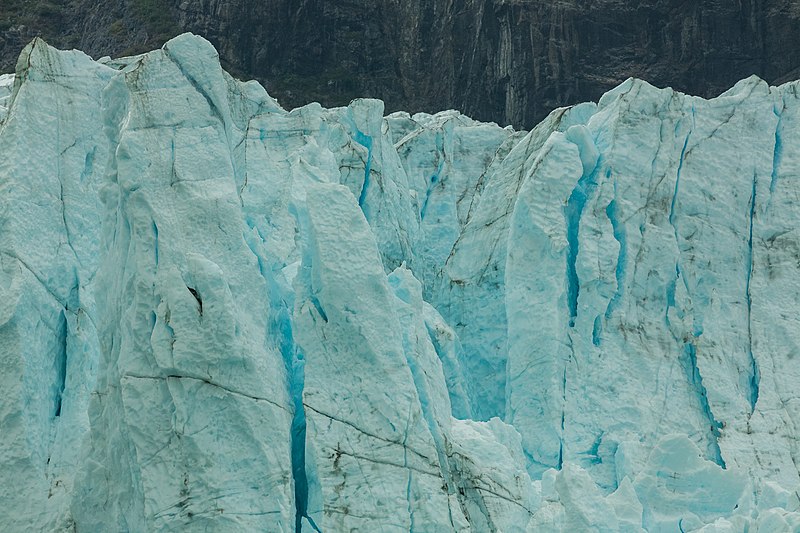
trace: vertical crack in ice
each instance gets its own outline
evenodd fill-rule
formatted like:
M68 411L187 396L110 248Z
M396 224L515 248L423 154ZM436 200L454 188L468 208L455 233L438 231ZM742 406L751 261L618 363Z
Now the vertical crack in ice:
M315 294L309 294L309 301L313 306L317 313L322 319L324 322L328 322L328 318L326 313L323 308L318 298Z
M773 112L777 118L775 133L773 154L772 171L769 192L770 190L770 203L777 185L779 174L779 168L781 163L783 151L782 133L781 129L783 124L783 118L782 114L786 107L785 100L782 95L781 101L782 105L780 111L777 106L773 107Z
M292 358L289 389L294 408L290 435L292 471L295 491L295 533L301 533L303 529L302 524L304 518L317 533L322 532L308 513L309 498L309 487L306 456L307 421L303 397L305 382L305 356L294 344L291 329L291 324L287 318L288 338L286 332L282 335L284 344L288 344L291 348L284 346L284 350L290 351L294 354Z
M59 151L56 156L56 176L59 186L59 199L61 207L61 217L65 232L66 242L70 249L78 265L83 266L73 245L71 232L67 222L66 211L66 206L64 190L64 184L62 176L62 163L61 159L64 154L69 148L61 150L61 122L60 117L64 116L61 107L60 93L56 91L56 100L55 102L57 111L56 128L56 146ZM76 139L71 146L77 144Z
M58 351L55 360L55 372L56 376L54 388L54 417L58 417L61 415L63 394L65 389L66 379L68 331L66 315L63 309L59 316L58 339Z
M605 432L601 432L596 438L592 445L584 454L592 465L602 464L603 461L599 454L600 452L599 450L602 443Z
M67 295L66 302L62 304L63 308L60 313L57 336L57 347L58 351L54 363L55 376L53 418L61 416L64 392L66 383L68 330L66 313L69 309L73 294L77 292L79 285L78 274L73 263L75 278L72 291ZM62 157L68 149L61 150L61 117L63 117L60 92L56 92L55 104L57 109L56 126L56 146L58 151L56 155L56 179L58 180L61 221L63 225L67 243L78 266L82 265L80 259L73 245L71 232L67 222L64 183L62 176ZM48 291L55 296L53 292L44 284L43 280L34 274ZM33 273L33 269L27 268ZM72 145L76 144L76 140Z
M290 433L292 473L294 481L295 497L295 533L301 533L303 529L303 518L318 533L322 532L308 513L309 498L309 485L306 461L306 443L307 421L303 396L305 384L305 356L294 343L291 321L283 301L281 313L276 320L281 333L281 350L288 366L290 365L289 380L289 390L294 409Z
M617 183L615 180L614 185L614 198L609 204L606 209L606 214L612 225L613 235L619 246L617 265L615 270L616 290L607 307L604 318L609 319L618 306L623 294L623 288L626 270L627 250L627 237L625 228L619 212L617 189ZM607 177L610 177L610 168ZM599 338L596 344L599 345Z
M601 343L602 337L603 325L602 316L598 314L595 318L592 331L592 342L595 347L599 347Z
M64 193L64 186L61 178L60 163L59 164L58 176L59 184L59 196L61 207L61 213L62 223L64 227L66 239L66 243L70 249L77 263L81 266L81 262L73 245L71 233L66 217L66 207Z
M689 142L695 127L695 119L696 111L693 104L691 111L691 127L685 138L679 160L675 184L674 193L671 201L669 215L668 219L670 224L674 230L676 242L679 246L680 241L677 228L675 224L675 211L677 199L680 188L680 182ZM680 248L679 250L679 257L680 255Z
M198 306L199 316L202 317L203 315L203 301L201 296L199 292L193 287L186 286L187 290L188 290L195 300Z
M405 332L402 341L405 358L410 371L414 387L417 393L421 413L430 433L437 456L440 473L448 494L455 494L454 476L447 452L450 447L435 416L433 403L426 381L425 369L419 366L414 356L416 350ZM413 513L411 509L411 470L409 467L408 491L407 496L409 500L409 510L413 531ZM407 433L403 440L404 454L404 464L408 469L406 443ZM448 510L452 524L452 511L448 497Z
M673 230L677 251L677 255L675 263L675 277L666 288L667 306L665 317L666 325L670 328L669 309L676 306L675 297L675 293L677 281L682 277L681 266L681 250L680 245L681 241L678 229L676 223L676 208L678 195L680 191L680 187L681 177L690 139L695 126L695 116L696 112L694 104L692 105L691 112L691 126L684 140L679 159L675 182L674 190L670 205L668 220ZM674 332L671 333L675 336Z
M580 290L580 284L577 272L577 260L579 249L579 232L580 220L587 202L597 185L596 178L597 169L600 165L599 157L594 167L590 172L586 168L570 195L564 209L567 226L567 287L568 305L570 316L570 327L574 327L577 316L577 309Z
M414 510L412 504L412 480L413 472L411 468L409 468L408 457L407 438L408 440L408 427L407 427L404 435L402 444L403 448L403 465L406 470L408 475L406 489L407 511L409 515L410 524L409 527L409 533L413 533L414 529Z
M760 377L760 371L753 352L752 329L752 301L751 280L754 269L754 259L753 242L754 222L756 206L757 180L755 172L753 176L752 191L749 209L749 229L747 259L746 286L747 318L748 351L750 363L749 391L750 415L754 412L759 395Z
M159 262L159 233L157 225L155 221L152 221L152 229L154 241L154 257L155 265L157 266Z
M61 160L62 152L57 157L57 177L59 184L59 198L61 206L61 216L66 238L66 243L69 247L78 265L82 266L81 261L72 243L72 237L69 225L67 221L66 212L66 205L64 191L64 185L62 177ZM57 126L57 130L61 128ZM59 109L59 115L61 112Z
M424 220L426 214L429 201L434 189L440 181L446 160L446 155L444 147L444 140L442 132L437 132L436 137L437 163L437 167L433 174L430 176L425 198L422 206L420 210L420 219Z
M558 460L557 469L560 470L563 468L564 454L564 443L566 402L566 398L567 368L565 363L562 380L562 394L560 427ZM570 346L574 354L574 348L572 348L572 342L570 338Z
M675 296L678 281L681 277L681 275L678 261L676 261L675 268L675 275L667 285L665 293L666 300L665 323L666 327L677 340L677 337L672 330L671 320L669 315L670 309L675 308L677 311Z
M722 424L716 420L710 407L705 386L697 364L697 351L694 338L684 343L684 358L683 365L687 373L688 379L695 389L699 400L701 409L709 425L709 430L711 435L707 449L712 460L722 468L726 468L726 464L722 457L720 447L718 441L720 437L720 431Z
M275 275L267 266L266 259L259 250L259 241L262 246L264 239L257 225L246 216L245 222L250 231L244 234L244 241L256 259L259 272L267 285L270 311L270 331L275 332L281 354L287 369L289 394L294 408L290 432L291 460L291 469L294 482L295 502L295 533L301 533L304 518L316 533L322 532L308 513L309 495L308 475L306 468L306 433L307 425L305 409L303 401L305 360L304 355L295 345L290 314L291 296L284 294L280 286L275 280Z
M703 333L697 330L681 339L672 329L671 332L674 338L683 344L683 355L681 363L687 375L687 380L695 391L703 417L707 420L710 435L707 450L710 457L722 468L726 468L719 445L720 431L722 424L716 420L710 407L707 394L697 362L697 349L695 344L696 338ZM676 208L683 169L691 136L695 128L696 112L695 105L691 107L691 126L684 140L677 169L674 192L670 207L668 220L673 229L677 250L677 256L675 266L675 277L666 288L667 308L665 318L666 324L670 328L669 309L676 306L675 297L676 284L682 277L685 285L688 283L681 270L681 238L676 221Z
M567 217L567 239L568 243L567 258L567 281L568 303L570 318L570 327L574 327L577 316L577 306L579 294L579 282L576 265L579 245L578 241L579 221L586 199L585 193L577 188L570 195L566 209Z
M305 362L302 353L298 353L291 372L290 392L294 406L294 413L291 428L291 449L292 471L295 488L295 533L301 533L303 518L307 521L316 532L322 533L308 513L309 496L308 477L306 469L306 432L307 426L306 415L303 401L304 379L304 368Z
M370 136L363 133L357 128L355 128L355 140L362 146L366 148L368 152L365 167L364 181L358 200L358 204L368 221L369 220L368 211L366 204L366 199L371 180L371 170L373 154L373 138Z
M178 181L180 181L177 175L176 166L175 143L175 136L176 132L173 128L172 137L170 143L170 159L171 167L170 182L170 186L174 186Z
M84 161L84 167L79 178L79 182L82 183L92 174L94 166L94 160L98 146L94 146L86 155Z

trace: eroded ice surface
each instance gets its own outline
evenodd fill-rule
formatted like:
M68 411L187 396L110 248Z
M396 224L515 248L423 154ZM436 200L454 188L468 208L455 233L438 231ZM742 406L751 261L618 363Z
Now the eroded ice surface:
M384 115L381 101L363 99L333 110L314 104L286 112L255 82L242 83L225 74L210 43L187 33L148 55L96 62L79 52L59 52L37 39L23 51L15 75L0 76L0 502L1 531L345 531L422 532L631 531L792 531L800 526L797 421L800 272L798 186L800 155L797 84L773 88L752 77L710 102L630 79L595 103L556 110L530 133L479 123L457 113Z

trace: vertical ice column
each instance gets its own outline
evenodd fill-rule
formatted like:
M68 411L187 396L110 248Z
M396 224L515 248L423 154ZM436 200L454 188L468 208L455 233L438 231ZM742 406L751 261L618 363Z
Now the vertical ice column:
M269 333L269 293L257 259L246 244L234 153L240 120L232 115L229 101L241 101L240 86L225 79L212 46L202 39L184 35L128 66L111 82L104 95L106 127L116 148L105 193L107 213L104 261L98 276L98 314L102 348L97 389L90 406L91 430L84 458L84 471L72 507L79 529L151 531L174 529L216 529L228 531L293 531L295 514L290 431L293 416L284 361Z
M308 476L308 514L322 531L358 529L381 531L449 531L452 527L448 513L448 495L436 449L406 357L392 296L373 235L352 194L343 186L318 184L308 189L306 213L300 213L304 242L303 264L295 283L297 293L294 317L295 339L306 360L303 402L307 421L306 469Z
M21 53L16 77L0 77L0 116L9 105L8 114L0 125L0 336L0 391L0 432L3 445L0 466L0 531L49 530L69 526L68 507L81 441L88 426L86 410L99 351L94 323L96 317L91 284L98 264L100 204L96 193L99 163L107 157L108 146L96 108L102 89L115 71L98 64L81 52L59 52L37 38Z

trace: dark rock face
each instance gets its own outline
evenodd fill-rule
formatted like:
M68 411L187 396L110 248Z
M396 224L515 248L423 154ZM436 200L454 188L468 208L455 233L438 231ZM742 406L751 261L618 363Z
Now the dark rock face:
M773 84L800 76L800 4L795 0L432 0L108 0L60 0L43 1L5 0L0 8L0 69L9 71L21 47L32 37L39 34L56 46L80 48L95 56L137 53L157 46L172 35L188 30L205 36L219 48L225 67L240 77L259 79L287 108L318 100L327 106L342 105L359 96L384 98L387 110L434 111L454 107L476 118L530 128L554 107L594 99L629 76L707 97L715 95L742 78L755 73Z

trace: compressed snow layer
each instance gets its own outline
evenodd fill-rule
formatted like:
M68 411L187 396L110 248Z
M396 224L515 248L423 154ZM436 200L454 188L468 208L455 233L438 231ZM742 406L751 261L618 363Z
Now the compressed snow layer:
M800 168L797 84L773 88L752 77L709 102L630 79L595 103L556 110L530 133L479 123L457 113L384 115L381 101L364 99L333 110L314 104L286 112L255 82L242 83L225 74L210 43L187 33L148 55L96 62L79 52L58 52L37 39L23 51L16 74L0 76L0 391L0 531L565 531L791 531L800 525L796 390L799 276L797 184Z

